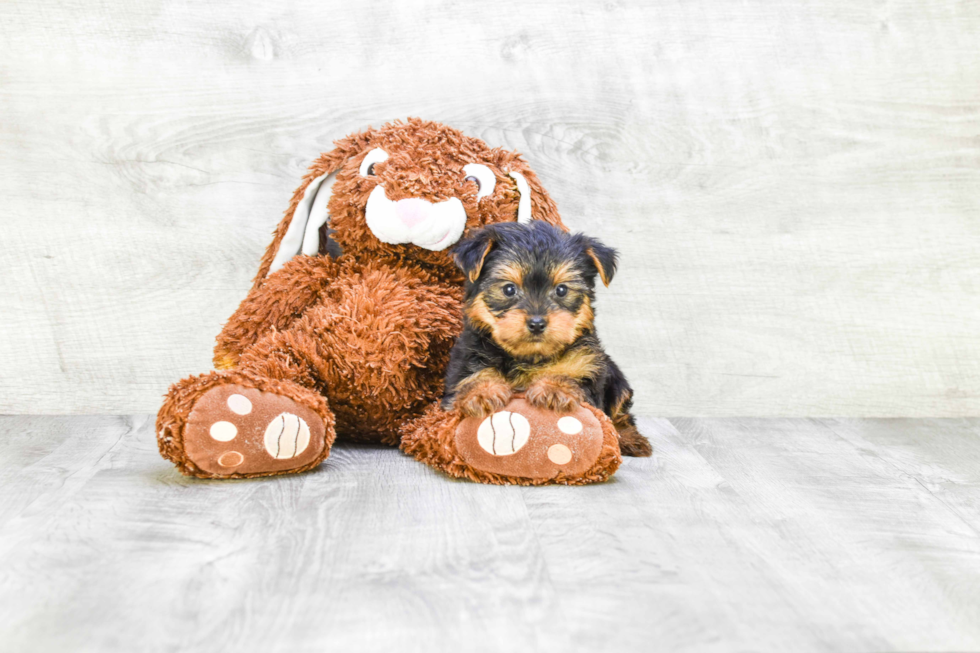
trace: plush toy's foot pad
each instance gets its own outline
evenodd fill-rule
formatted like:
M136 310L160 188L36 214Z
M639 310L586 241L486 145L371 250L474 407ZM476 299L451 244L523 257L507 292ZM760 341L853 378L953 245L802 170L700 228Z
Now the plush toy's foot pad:
M571 413L563 415L534 407L521 397L512 400L503 410L483 419L468 416L456 427L455 444L461 458L474 469L495 474L532 479L551 479L561 473L565 476L573 476L585 473L597 462L603 447L603 429L593 413L581 406Z
M304 466L322 457L326 446L324 421L317 413L287 397L234 384L213 387L198 399L187 419L184 434L184 450L188 459L205 472L221 476L234 474L243 476L287 472Z

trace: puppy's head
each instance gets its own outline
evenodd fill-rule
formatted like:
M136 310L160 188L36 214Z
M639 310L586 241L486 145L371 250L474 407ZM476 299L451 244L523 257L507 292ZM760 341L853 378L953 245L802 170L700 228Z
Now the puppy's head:
M593 302L596 275L608 286L615 274L617 253L596 240L581 234L569 234L546 223L535 221L528 224L495 224L480 230L453 248L454 259L466 277L466 316L472 326L489 334L500 347L516 358L545 359L561 353L580 336L593 328Z

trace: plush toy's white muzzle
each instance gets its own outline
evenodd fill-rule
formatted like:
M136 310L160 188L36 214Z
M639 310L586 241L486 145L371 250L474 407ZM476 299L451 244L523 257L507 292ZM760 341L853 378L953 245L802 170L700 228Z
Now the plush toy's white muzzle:
M411 198L395 201L388 199L383 185L379 185L370 193L365 210L366 222L373 234L381 241L390 244L402 244L409 243L433 251L440 251L458 241L465 229L466 217L464 208L459 198L451 198L443 202L433 203L420 198Z

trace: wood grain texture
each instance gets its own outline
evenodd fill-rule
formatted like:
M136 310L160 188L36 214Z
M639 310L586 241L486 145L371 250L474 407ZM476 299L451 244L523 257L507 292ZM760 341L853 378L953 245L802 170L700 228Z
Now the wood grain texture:
M344 651L631 651L668 650L861 651L978 650L980 640L980 420L640 419L656 450L651 459L627 459L613 481L598 486L529 488L490 486L454 481L390 449L342 444L315 473L234 483L183 478L155 452L151 417L0 417L0 642L10 651Z
M622 249L622 273L599 301L600 333L635 385L640 413L665 415L962 416L980 412L980 3L966 0L723 2L712 0L572 3L501 0L491 6L472 3L241 2L233 9L211 2L8 1L0 4L0 362L0 413L153 412L171 381L209 369L213 337L244 295L270 234L306 167L332 140L365 126L413 114L444 121L490 142L525 152L571 225Z

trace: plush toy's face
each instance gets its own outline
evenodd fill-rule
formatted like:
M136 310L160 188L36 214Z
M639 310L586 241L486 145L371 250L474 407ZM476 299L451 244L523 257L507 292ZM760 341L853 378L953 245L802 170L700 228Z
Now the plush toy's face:
M383 243L414 245L430 251L441 251L459 240L467 224L467 210L462 200L466 200L471 214L478 215L480 201L494 193L501 170L489 168L486 157L480 157L480 162L463 164L457 157L447 157L435 166L429 165L431 172L423 177L418 165L418 160L432 161L432 155L417 148L396 143L388 147L395 150L394 157L381 147L370 150L362 160L358 170L359 175L375 186L368 196L364 211L365 222L375 237Z
M293 215L271 267L273 272L297 253L316 254L323 249L318 229L326 222L344 254L378 254L387 252L451 270L454 263L446 251L470 230L498 222L529 222L533 218L560 224L554 208L525 162L515 152L487 147L485 143L441 124L413 119L406 123L395 123L338 141L337 149L323 156L315 168L325 171L309 184Z

